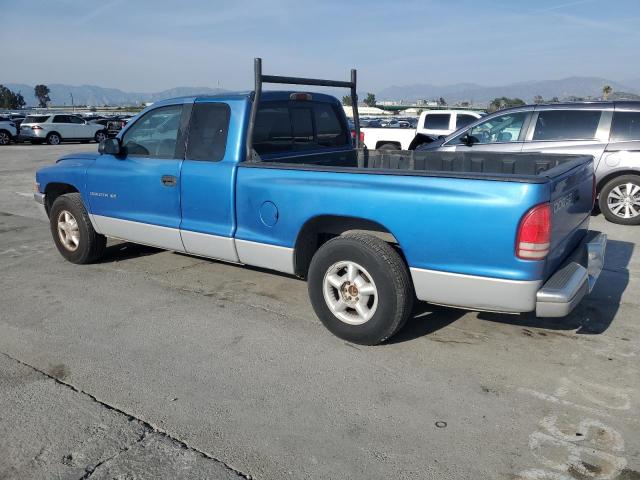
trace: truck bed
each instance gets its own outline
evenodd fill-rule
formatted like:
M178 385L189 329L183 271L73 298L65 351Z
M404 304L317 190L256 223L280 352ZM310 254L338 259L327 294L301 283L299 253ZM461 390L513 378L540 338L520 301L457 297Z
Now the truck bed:
M515 181L533 183L547 182L549 177L558 175L592 159L588 155L561 155L534 153L466 152L395 151L373 150L362 149L357 151L330 152L318 154L300 154L266 158L258 163L262 166L273 166L295 168L383 174L392 175L419 175L461 178L480 178L488 180Z

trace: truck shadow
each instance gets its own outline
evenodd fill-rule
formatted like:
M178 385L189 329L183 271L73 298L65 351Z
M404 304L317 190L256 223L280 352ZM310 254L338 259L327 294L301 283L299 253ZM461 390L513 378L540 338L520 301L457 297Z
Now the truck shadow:
M629 283L629 272L627 268L633 255L635 245L629 242L609 240L606 248L605 266L593 290L575 309L569 316L561 318L538 318L532 313L515 315L484 312L479 312L476 317L481 320L516 326L555 330L575 330L577 334L591 335L604 333L614 320L622 302L622 296ZM433 305L419 301L414 308L413 314L403 329L386 343L392 344L406 342L435 332L448 326L465 315L469 311Z
M605 266L592 292L582 300L569 316L558 318L538 318L532 313L517 315L507 315L482 312L477 315L479 319L525 327L541 328L552 330L575 330L577 334L591 335L604 333L615 319L622 302L622 296L629 283L629 272L627 268L633 255L635 245L629 242L609 240L607 244L605 259Z
M161 253L165 250L149 246L127 242L115 241L112 244L110 240L103 257L99 261L99 263L108 263L117 262Z

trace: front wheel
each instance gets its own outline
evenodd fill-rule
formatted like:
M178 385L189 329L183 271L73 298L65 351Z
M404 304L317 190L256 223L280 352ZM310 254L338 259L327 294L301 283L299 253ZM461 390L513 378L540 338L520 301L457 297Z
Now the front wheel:
M94 262L101 258L106 247L106 237L97 233L93 228L79 193L63 194L55 200L50 211L50 226L55 245L63 257L72 263L85 264Z
M601 211L607 220L614 223L626 225L640 225L640 175L622 175L609 181L602 189L599 196L599 206Z
M372 345L380 343L394 335L404 324L412 311L413 293L409 272L399 254L386 242L367 234L348 234L328 240L314 255L309 269L308 288L310 299L315 312L322 322L332 333L341 338L357 344Z

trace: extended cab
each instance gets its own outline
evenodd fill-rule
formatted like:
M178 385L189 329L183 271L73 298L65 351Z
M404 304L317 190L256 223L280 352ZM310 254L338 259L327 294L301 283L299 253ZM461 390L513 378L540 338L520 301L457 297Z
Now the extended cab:
M361 129L363 142L369 149L396 150L413 150L421 145L429 143L441 136L445 136L478 120L481 116L479 112L464 110L435 110L422 112L419 117L416 129L408 128L371 127Z
M413 299L464 308L514 313L535 311L539 316L566 316L591 289L602 267L606 236L587 232L593 200L593 164L592 157L530 154L473 154L369 151L353 147L347 120L337 99L323 94L303 92L262 92L262 82L349 87L356 106L355 73L345 82L263 75L257 59L255 92L174 99L156 103L133 119L116 138L102 141L98 153L70 154L37 172L35 197L48 213L54 242L65 259L80 264L97 261L103 253L108 236L180 252L275 270L307 279L310 300L317 315L332 333L355 343L378 344L398 332L411 313ZM357 107L353 107L356 132L358 128Z

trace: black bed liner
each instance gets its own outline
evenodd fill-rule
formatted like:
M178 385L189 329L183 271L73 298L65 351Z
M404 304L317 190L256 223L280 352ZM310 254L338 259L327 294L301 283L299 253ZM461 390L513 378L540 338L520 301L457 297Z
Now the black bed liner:
M542 183L573 168L593 160L592 156L538 153L517 153L473 151L469 152L393 151L359 149L348 151L290 155L274 158L265 158L255 162L243 162L241 166L269 168L315 170L354 173L468 178L535 183Z

